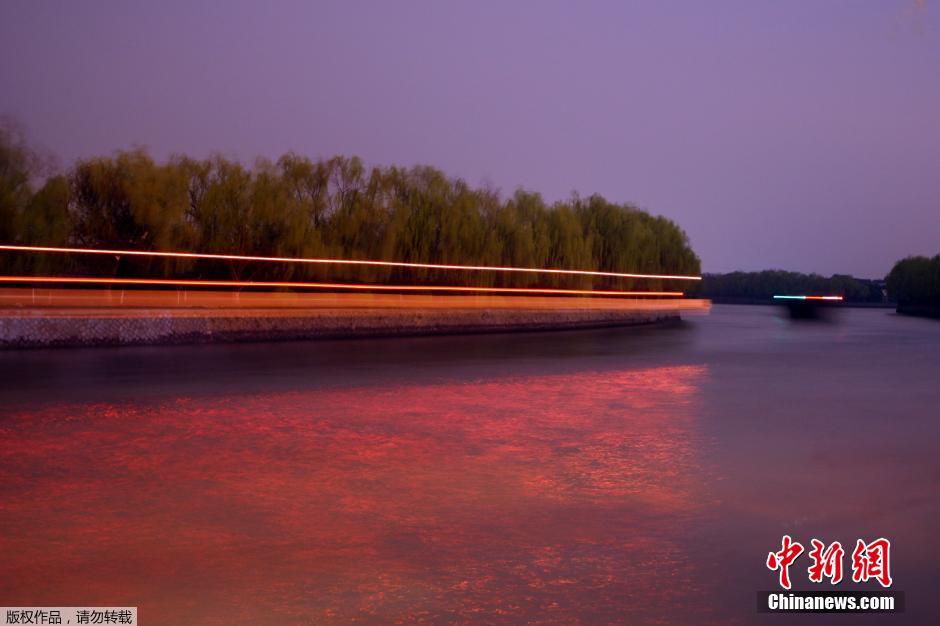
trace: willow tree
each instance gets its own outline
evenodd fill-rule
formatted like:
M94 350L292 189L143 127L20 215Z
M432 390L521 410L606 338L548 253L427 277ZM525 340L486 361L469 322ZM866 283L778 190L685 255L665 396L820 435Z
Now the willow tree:
M191 250L216 254L392 260L408 262L599 270L611 272L698 273L699 263L684 232L667 218L655 217L628 204L615 204L598 195L547 204L539 194L521 189L504 198L490 188L476 188L431 166L368 168L355 156L315 160L289 153L274 161L260 159L250 167L219 155L200 160L178 155L160 164L140 149L80 161L34 190L28 150L8 132L0 135L0 238L7 241L138 250ZM102 275L184 276L210 278L324 278L362 281L564 286L613 285L627 287L634 282L529 273L507 274L332 265L309 265L103 257L74 257L75 269Z

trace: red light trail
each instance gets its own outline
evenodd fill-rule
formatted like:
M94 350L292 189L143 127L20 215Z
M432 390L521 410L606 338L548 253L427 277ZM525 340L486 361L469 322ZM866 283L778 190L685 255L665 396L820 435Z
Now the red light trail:
M786 295L775 295L773 299L788 300L805 300L828 301L843 301L843 296L826 296Z
M518 272L628 278L663 279L668 280L701 280L701 276L626 273L542 268L525 268L502 266L480 266L364 260L342 259L274 257L220 254L102 249L14 245L0 245L0 251L37 252L123 256L133 256L245 261L316 264L334 264L409 268L474 271Z
M364 284L269 281L233 281L211 280L161 279L71 277L36 276L0 276L0 283L98 284L204 287L290 288L356 290L460 292L511 293L636 297L658 296L663 297L681 297L684 293L672 291L613 291L565 289L453 286L380 285Z

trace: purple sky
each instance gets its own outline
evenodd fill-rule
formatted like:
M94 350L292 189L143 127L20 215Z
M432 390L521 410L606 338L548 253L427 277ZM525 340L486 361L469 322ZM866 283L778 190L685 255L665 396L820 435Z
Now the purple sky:
M359 2L3 2L0 6L0 112L20 120L34 142L68 163L77 158L144 144L160 159L176 151L202 157L214 151L248 160L292 150L314 156L357 154L370 164L431 164L475 184L488 183L510 193L518 186L541 192L549 201L594 192L671 217L686 229L707 271L774 268L882 277L900 256L940 253L940 4L907 0L563 2Z

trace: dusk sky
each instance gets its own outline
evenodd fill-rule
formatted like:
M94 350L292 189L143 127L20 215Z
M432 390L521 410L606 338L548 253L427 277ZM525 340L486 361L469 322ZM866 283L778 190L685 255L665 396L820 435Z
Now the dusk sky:
M248 161L294 151L312 156L359 155L370 165L434 165L473 184L489 184L508 194L519 186L542 193L548 201L595 193L675 219L687 232L706 272L773 268L882 277L901 256L940 253L940 6L930 0L643 2L358 2L3 2L0 6L0 113L19 121L34 144L56 155L63 167L76 159L143 144L159 159L180 152L201 158L216 151Z

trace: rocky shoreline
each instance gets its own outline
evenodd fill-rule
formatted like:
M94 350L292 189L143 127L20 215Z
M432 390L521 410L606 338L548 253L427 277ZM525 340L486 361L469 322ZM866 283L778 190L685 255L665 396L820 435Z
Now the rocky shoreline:
M244 342L560 330L655 324L679 320L681 313L703 313L709 310L709 301L678 298L653 299L465 296L379 294L210 292L0 289L0 349L18 349Z
M168 345L202 343L322 339L557 330L655 324L679 320L677 310L650 311L574 310L417 311L401 310L366 311L317 311L311 314L289 314L227 315L224 311L214 315L156 312L146 317L110 316L64 317L9 315L0 317L0 347L17 349L146 345Z

